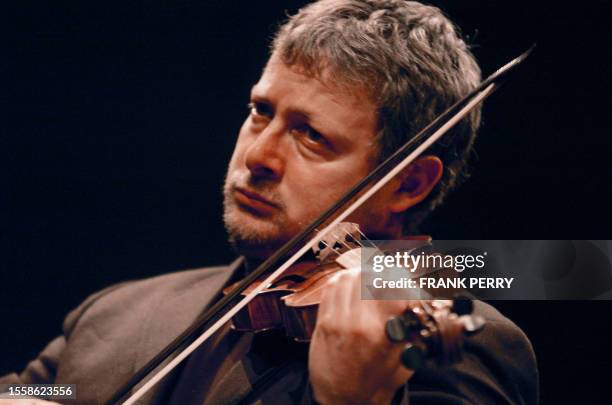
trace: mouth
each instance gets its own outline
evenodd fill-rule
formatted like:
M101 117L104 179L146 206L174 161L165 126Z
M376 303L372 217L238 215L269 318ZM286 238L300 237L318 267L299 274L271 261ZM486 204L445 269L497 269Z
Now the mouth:
M239 187L234 187L234 197L237 203L251 213L262 215L271 215L274 211L279 209L279 206L266 198L256 193Z

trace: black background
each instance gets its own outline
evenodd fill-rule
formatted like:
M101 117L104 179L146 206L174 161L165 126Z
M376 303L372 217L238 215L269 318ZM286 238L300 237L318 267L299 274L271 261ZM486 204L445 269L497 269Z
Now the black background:
M226 244L221 218L221 184L237 131L245 115L248 92L265 63L268 39L287 10L295 13L301 2L230 2L177 0L170 2L15 2L0 9L5 18L0 67L3 80L0 146L2 153L0 240L0 374L21 368L59 331L64 314L92 292L121 280L145 277L170 271L227 262L234 256ZM468 36L485 75L537 41L538 47L525 70L490 99L484 109L485 119L472 164L472 177L428 222L424 230L438 239L611 239L608 192L612 186L609 63L611 2L585 1L566 7L557 2L436 1ZM611 305L607 302L502 302L497 306L524 329L533 342L539 361L543 402L606 402L612 367L609 326Z

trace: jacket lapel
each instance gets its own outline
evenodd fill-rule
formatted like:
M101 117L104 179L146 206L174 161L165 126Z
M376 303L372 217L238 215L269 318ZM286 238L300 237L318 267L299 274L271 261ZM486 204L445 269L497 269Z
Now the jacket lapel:
M192 282L181 291L169 291L165 298L151 307L147 319L142 325L141 332L146 338L141 341L142 345L134 362L134 371L139 370L168 344L190 326L219 293L231 277L243 265L243 258L239 258L225 268L205 269L201 270L203 276ZM143 403L154 403L154 397L158 397L163 388L173 378L167 378L142 399L148 399Z

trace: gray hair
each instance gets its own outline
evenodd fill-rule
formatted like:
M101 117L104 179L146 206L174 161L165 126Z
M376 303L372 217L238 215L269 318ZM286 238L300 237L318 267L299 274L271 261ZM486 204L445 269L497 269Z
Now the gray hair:
M271 47L288 66L298 66L308 74L319 77L325 72L333 81L348 89L364 89L378 108L378 157L380 161L389 155L443 111L474 88L480 81L480 68L454 25L438 8L411 1L393 0L322 0L304 7L279 28ZM407 232L413 232L422 221L466 175L466 161L473 144L480 121L480 109L476 109L428 152L441 158L445 168L442 178L427 199L411 209L404 227Z

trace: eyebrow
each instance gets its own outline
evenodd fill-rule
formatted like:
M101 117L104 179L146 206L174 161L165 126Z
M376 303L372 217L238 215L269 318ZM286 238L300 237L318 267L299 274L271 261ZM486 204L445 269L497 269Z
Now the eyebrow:
M317 125L317 128L312 128L318 131L323 135L328 137L332 137L338 141L343 142L349 141L350 137L341 133L344 132L334 129L320 129L320 125ZM289 107L286 112L291 116L296 116L301 118L305 120L311 125L313 121L313 113L299 108ZM259 102L263 102L273 107L274 104L268 97L260 95L255 94L257 84L251 87L250 98L255 101ZM272 111L277 111L274 107ZM315 119L316 122L316 116Z

